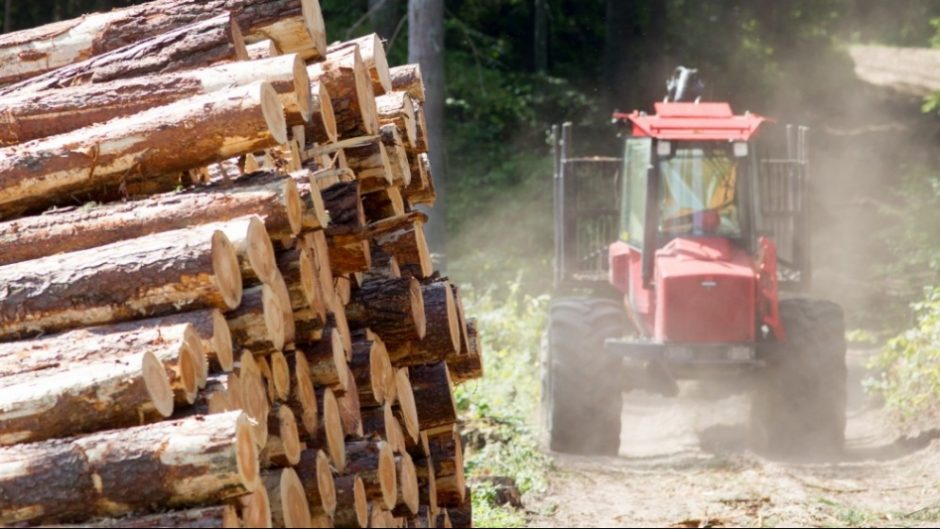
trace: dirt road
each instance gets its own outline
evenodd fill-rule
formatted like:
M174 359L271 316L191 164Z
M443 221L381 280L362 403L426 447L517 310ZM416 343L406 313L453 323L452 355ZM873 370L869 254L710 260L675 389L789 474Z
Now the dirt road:
M869 526L936 526L940 520L940 431L929 431L911 439L899 439L860 387L866 353L850 352L851 378L847 453L838 461L824 462L775 461L752 453L744 441L748 401L743 396L716 400L703 397L701 387L685 387L679 399L666 399L632 394L625 397L620 457L576 457L557 454L548 492L527 500L531 527L621 527L668 526L678 527Z

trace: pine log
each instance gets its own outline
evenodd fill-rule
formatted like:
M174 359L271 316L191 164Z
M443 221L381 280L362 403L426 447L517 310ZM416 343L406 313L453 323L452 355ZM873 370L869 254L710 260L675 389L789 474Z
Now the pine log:
M335 304L335 292L327 286L334 284L334 279L331 264L329 248L329 244L324 229L305 234L300 242L301 246L312 254L313 261L316 265L323 302L327 308Z
M438 280L421 285L427 324L427 333L423 340L409 342L388 351L391 362L397 367L434 363L457 357L460 351L461 336L458 312L450 283L446 280Z
M364 528L368 527L369 517L369 510L368 499L362 478L355 474L338 475L335 480L337 503L334 520L337 527L359 527Z
M338 472L345 471L347 461L343 427L337 400L333 391L329 388L318 389L318 399L322 404L322 420L315 438L316 446L324 448L329 456L333 465Z
M315 143L337 142L339 135L333 101L326 83L314 80L310 89L312 95L313 113L303 128L304 134L303 141L300 142L301 147L306 148L308 140Z
M180 229L196 224L231 220L247 215L256 214L264 219L266 229L271 236L286 237L300 232L302 226L303 208L297 186L292 179L281 179L257 186L218 185L187 192L165 194L142 200L73 209L55 210L43 215L28 217L0 224L0 266L59 253L76 251L161 232Z
M321 190L316 186L309 183L309 178L310 172L306 170L291 173L291 175L297 185L304 208L304 212L302 222L302 232L324 229L330 224L330 217L323 200Z
M406 92L414 99L421 102L425 102L425 92L421 69L419 64L408 64L390 68L390 77L393 91L402 91Z
M261 369L255 361L250 352L244 352L239 359L239 369L238 377L241 408L250 421L252 439L259 451L264 449L267 443L269 432L270 403Z
M337 273L346 274L361 272L367 270L371 264L370 245L368 240L359 240L347 242L339 242L334 239L330 239L330 244L329 248L330 256L330 265Z
M424 233L423 222L416 220L412 225L395 231L378 235L372 239L382 250L395 257L404 274L406 267L420 278L428 277L434 272L427 243Z
M375 407L382 406L386 401L386 386L393 381L393 371L384 342L376 335L367 329L358 331L353 334L352 353L349 368L354 376L358 390L359 401L362 407Z
M269 362L271 366L273 380L275 388L275 397L278 402L286 402L289 397L291 388L290 383L291 379L289 369L289 365L285 353L278 351L271 354L269 358Z
M467 321L467 326L469 337L469 349L467 353L456 356L447 360L448 368L450 372L454 383L459 384L469 380L482 378L484 374L484 370L483 355L480 346L476 319L471 319Z
M429 150L428 137L429 131L426 119L426 114L423 102L415 102L415 112L417 128L417 141L415 147L415 151L419 153L427 153Z
M361 412L355 380L351 372L347 372L347 390L337 395L337 400L344 431L347 436L359 438L363 437L363 428Z
M446 433L429 437L430 459L434 465L435 480L438 497L438 504L443 507L452 507L459 508L467 498L465 480L464 475L462 445L460 437L454 429Z
M365 212L367 220L370 224L394 217L400 217L406 214L405 207L400 188L396 186L391 186L363 196L363 208Z
M394 185L405 187L410 184L411 176L411 171L406 149L402 137L394 124L385 124L380 126L380 134L382 142L389 160L389 168L391 172L391 179Z
M62 520L79 521L98 516L115 516L152 509L156 506L175 508L217 502L228 497L254 490L258 482L258 460L245 418L237 412L192 418L121 430L114 430L71 439L13 446L0 449L0 490L4 491L4 501L0 508L0 523L13 523L40 520L47 523Z
M332 101L337 129L340 138L348 138L365 135L375 135L378 131L378 121L374 93L368 71L358 50L358 46L341 49L329 54L323 62L311 64L308 68L310 79L318 79L326 88Z
M250 494L237 498L237 502L241 508L241 517L243 526L253 528L269 528L273 527L271 511L271 502L265 486L261 483L259 478L259 486Z
M457 422L456 406L453 394L453 387L445 361L430 365L409 367L409 374L417 410L420 430L431 430L452 425Z
M205 354L199 366L200 388L207 379L209 372L218 368L226 372L232 371L234 364L234 357L231 331L225 318L219 309L203 309L132 322L124 325L133 326L156 326L181 323L187 323L191 324L202 345Z
M259 356L253 359L260 373L266 398L269 404L276 402L276 397L272 371L266 356Z
M381 337L389 348L394 348L406 342L422 339L426 333L423 298L420 285L414 278L406 279L391 278L366 283L354 293L351 302L347 306L346 315L351 325L356 328L369 328Z
M354 170L361 185L361 192L364 194L388 187L393 184L394 174L392 170L390 157L386 146L383 141L382 136L378 134L374 136L368 136L356 141L355 146L343 149L350 169Z
M0 39L0 65L6 73L0 80L0 84L27 78L115 50L124 46L168 33L197 21L213 18L220 13L230 12L249 41L253 42L269 38L277 42L281 53L302 53L305 59L312 59L323 54L326 48L325 31L318 1L314 0L213 0L202 2L192 2L184 0L162 0L106 13L98 13L67 21L54 23L36 28L3 35ZM13 84L9 91L19 89Z
M414 157L409 154L409 160L412 170L412 184L407 188L405 193L411 204L416 205L420 204L433 205L436 200L436 193L430 167L430 160L425 152ZM415 174L419 180L419 184L415 186Z
M243 37L238 26L229 14L222 14L214 17L196 22L63 67L23 81L0 90L3 95L18 93L34 93L94 83L100 83L166 72L172 72L208 66L223 61L247 60L248 56Z
M306 500L313 512L321 511L331 517L336 513L337 502L337 492L328 456L321 450L311 450L303 451L295 469L302 485Z
M405 145L414 152L417 144L417 123L415 115L415 109L412 97L406 91L394 91L381 96L376 99L379 121L381 125L391 124L395 127Z
M134 515L118 518L110 518L95 520L78 525L57 525L58 528L71 528L115 529L119 528L138 529L155 529L165 527L186 527L198 529L216 529L237 528L241 526L240 521L235 507L231 505L218 505L220 506L202 507L142 516Z
M280 301L279 306L281 309L281 322L284 327L285 340L287 344L293 344L296 340L296 326L293 315L290 291L280 271L275 266L275 279L270 283L274 293Z
M451 507L447 509L448 516L454 528L468 529L474 527L473 522L473 517L472 494L467 486L464 492L464 500L458 507Z
M457 309L461 335L460 354L466 354L468 353L477 354L481 353L478 344L475 352L470 345L469 326L468 321L460 293L460 287L455 284L451 285ZM474 319L474 327L477 321Z
M288 405L275 404L269 413L267 424L269 433L266 445L259 455L260 464L262 468L293 466L299 463L305 445L301 440L295 416Z
M310 439L317 434L319 427L319 416L316 391L309 373L309 367L304 356L291 352L286 355L291 381L290 386L291 390L286 403L293 413L303 431L302 439Z
M252 62L232 62L206 68L153 75L46 91L13 93L0 99L0 136L0 145L14 144L66 133L78 129L133 114L188 98L263 81L270 81L286 110L288 124L305 123L322 113L311 93L311 83L304 63L297 54Z
M263 82L181 101L58 136L0 149L0 214L5 216L58 204L99 188L119 184L131 174L142 178L161 175L208 164L255 150L286 142L286 124L282 106L270 84Z
M247 350L259 355L263 355L282 350L286 342L286 336L283 319L282 301L269 285L260 285L245 290L242 301L238 308L225 314L230 330L236 351Z
M383 406L375 408L365 408L361 410L362 423L363 427L363 435L366 439L381 440L387 442L394 453L399 454L403 453L406 449L406 445L401 427L396 416L395 416L392 404L389 402Z
M266 471L261 474L261 479L269 498L272 527L301 528L310 527L310 506L304 491L304 487L296 472L290 468Z
M401 278L401 272L396 259L382 251L378 246L370 245L372 267L368 270L360 274L356 281L355 288L359 288L362 284L372 281L393 278Z
M352 40L330 45L328 49L328 54L344 49L358 46L358 50L372 80L373 90L376 95L382 95L392 90L392 83L385 49L381 37L375 33Z
M346 444L347 460L346 471L357 475L362 479L365 488L367 497L372 500L381 502L382 506L387 509L393 509L397 501L398 493L397 475L394 455L388 444L383 441L363 441L352 441Z
M396 402L395 411L401 423L405 427L406 439L406 443L412 445L418 442L420 438L420 433L419 420L415 396L409 376L409 369L397 369L395 380L396 394Z
M325 320L326 307L322 299L322 290L319 284L319 277L316 270L316 266L310 253L305 247L298 245L277 255L278 268L281 272L289 293L290 305L295 314L300 311L308 310L314 313L316 317ZM305 343L305 340L295 339L299 343Z
M365 229L365 215L361 199L359 181L345 183L338 183L326 189L321 192L324 205L330 216L330 222L326 229L327 236L333 237L341 235L356 235Z
M226 234L233 225L209 224L188 229L171 231L91 249L32 260L28 266L17 264L0 267L0 300L0 340L33 334L162 314L183 310L210 307L228 309L237 306L241 300L242 288L236 247L250 246L251 241L237 241L235 246Z
M433 461L427 456L421 456L414 460L419 490L419 501L422 506L426 506L430 514L436 514L440 510L437 501L437 495L436 484Z
M349 370L345 351L340 333L331 327L325 327L322 339L318 342L299 346L296 354L304 354L309 365L311 379L317 386L328 386L341 393L347 391Z
M409 517L416 515L418 511L420 497L416 469L415 465L411 457L406 451L395 457L396 471L399 480L398 485L398 494L395 507L392 511L393 515Z

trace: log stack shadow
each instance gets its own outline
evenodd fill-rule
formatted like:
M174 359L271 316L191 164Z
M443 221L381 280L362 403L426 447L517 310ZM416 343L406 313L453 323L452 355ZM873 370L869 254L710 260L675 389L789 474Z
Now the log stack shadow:
M77 525L95 527L468 527L472 526L452 385L483 375L476 321L465 318L458 287L434 271L423 230L428 218L413 207L435 201L423 114L424 87L417 64L389 68L382 41L374 35L328 46L318 0L159 0L1 36L0 81L0 525Z

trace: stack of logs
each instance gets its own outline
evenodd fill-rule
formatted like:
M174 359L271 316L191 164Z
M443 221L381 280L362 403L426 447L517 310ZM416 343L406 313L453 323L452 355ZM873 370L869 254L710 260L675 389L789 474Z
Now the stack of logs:
M422 228L427 218L414 206L434 202L420 69L412 64L389 69L381 40L374 35L328 46L318 0L160 0L0 37L0 356L0 525L71 524L98 527L470 527L471 519L452 385L482 375L481 355L475 322L464 318L458 287L434 271Z

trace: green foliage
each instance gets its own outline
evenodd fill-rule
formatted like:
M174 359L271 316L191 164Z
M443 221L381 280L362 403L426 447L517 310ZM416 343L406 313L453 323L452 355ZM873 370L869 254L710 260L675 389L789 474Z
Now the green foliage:
M549 463L547 458L539 451L532 425L539 400L539 344L547 313L548 297L526 295L517 280L500 290L491 289L482 293L470 291L464 294L468 314L478 319L484 357L485 375L483 379L462 385L456 391L458 407L465 425L466 447L466 467L469 477L506 476L514 479L521 493L542 491L546 485L545 476ZM493 501L493 489L483 483L474 490L474 516L479 527L520 527L524 525L524 516L510 508L496 506Z
M874 359L870 367L876 370L877 376L867 381L868 388L883 396L889 408L894 411L902 422L940 418L940 288L928 288L925 293L924 301L914 304L913 309L916 316L916 326L890 340L881 354Z

